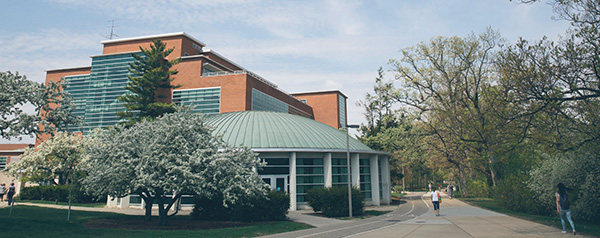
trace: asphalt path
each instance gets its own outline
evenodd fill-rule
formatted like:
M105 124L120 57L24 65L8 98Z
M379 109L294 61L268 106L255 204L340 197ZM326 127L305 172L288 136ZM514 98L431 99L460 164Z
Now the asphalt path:
M384 215L366 219L356 220L309 229L285 233L281 233L263 237L271 238L329 238L346 237L365 233L366 232L379 229L413 219L428 212L429 208L427 203L421 197L426 193L413 193L409 196L405 197L404 202L393 211ZM302 215L305 216L312 216L310 215Z

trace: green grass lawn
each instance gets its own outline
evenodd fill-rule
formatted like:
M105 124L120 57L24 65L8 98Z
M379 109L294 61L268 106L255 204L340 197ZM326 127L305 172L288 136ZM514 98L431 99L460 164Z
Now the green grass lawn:
M31 200L16 200L16 204L23 203L27 203L46 204L59 205L68 206L69 204L68 202L59 202L57 203L53 201L32 200ZM71 206L88 207L92 207L101 208L105 206L106 206L106 202L102 202L104 203L72 203Z
M49 238L54 237L101 237L252 237L296 230L311 228L311 226L304 224L286 221L258 223L249 224L248 226L205 230L137 230L115 229L88 228L83 225L87 220L104 219L118 219L139 218L139 216L129 216L120 214L100 212L71 211L71 222L67 222L67 210L46 208L21 205L13 206L12 216L8 218L10 207L0 209L0 224L2 224L2 230L0 233L0 237L45 237ZM168 221L172 224L179 219L189 219L189 216L176 216Z
M521 212L514 211L502 208L494 199L486 198L460 198L460 200L476 206L477 206L501 213L517 217L539 223L551 226L562 229L560 218L557 213L555 216L548 216L534 215ZM574 220L576 230L578 234L590 235L600 237L600 224L596 223L586 222ZM566 221L567 230L570 231L570 225Z

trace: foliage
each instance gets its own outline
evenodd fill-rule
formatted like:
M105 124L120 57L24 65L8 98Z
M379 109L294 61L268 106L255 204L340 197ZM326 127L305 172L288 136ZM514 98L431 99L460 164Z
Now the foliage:
M323 198L327 195L328 191L328 190L321 188L317 188L309 190L305 196L305 199L310 207L312 208L314 212L317 212L322 210L323 204Z
M67 125L76 125L83 121L79 118L75 117L72 113L74 106L72 99L68 93L62 92L65 87L62 79L57 82L50 81L48 85L45 85L27 80L26 76L22 76L17 73L14 74L9 71L5 72L0 72L0 138L9 139L12 137L23 135L46 134L54 135L55 132L67 129ZM23 111L24 106L33 106L35 112L32 114L28 114Z
M575 149L586 144L598 144L600 140L600 116L597 112L600 108L600 90L598 86L600 82L600 46L600 2L594 0L568 1L550 0L560 18L571 22L572 27L566 34L561 41L554 42L544 38L536 42L529 42L522 39L513 46L506 47L498 59L498 65L503 80L502 84L506 85L509 92L523 108L516 116L527 117L534 114L541 114L540 121L533 125L535 140L548 144L549 149L556 150L568 150Z
M209 198L207 197L197 198L191 215L194 219L207 220L220 220L253 222L258 221L266 221L285 220L290 204L289 194L273 191L269 191L266 197L258 197L244 198L242 202L225 207L222 203L222 198L218 197Z
M26 181L38 182L43 181L49 181L55 184L63 185L68 184L72 184L78 181L84 175L77 165L85 158L84 145L85 141L80 136L72 135L65 133L58 133L57 135L43 142L35 148L27 148L22 156L19 162L9 164L8 169L10 174L16 177L22 175Z
M527 183L528 176L525 174L513 174L502 179L492 191L493 191L492 197L496 199L503 208L515 211L530 213L530 214L547 215L551 214L555 209L544 204L540 203L538 199L532 199L531 195L533 192L527 187Z
M468 188L470 192L469 195L477 197L488 197L490 194L490 189L488 185L485 181L479 180L469 180L467 184Z
M180 62L180 59L168 61L167 58L175 48L167 49L165 43L158 39L155 39L149 49L140 48L142 55L132 54L136 61L130 64L129 72L134 76L129 75L127 76L130 81L125 88L132 93L119 96L118 100L123 102L127 111L121 111L116 114L122 119L122 124L129 126L135 123L140 122L144 119L151 119L156 118L166 113L171 113L175 111L173 103L166 103L170 90L179 87L170 84L175 79L171 76L178 74L177 70L171 69L174 65Z
M556 185L561 182L567 187L572 210L575 219L596 220L600 217L600 204L598 204L598 194L600 194L600 187L597 186L600 182L600 151L598 147L591 148L585 147L575 151L550 155L545 155L545 160L537 167L530 172L531 177L527 184L528 188L532 190L535 197L546 206L551 207L555 207L555 193L557 190Z
M306 197L308 203L312 208L312 204L320 205L320 211L322 211L323 215L330 217L337 217L348 216L349 212L348 195L348 188L343 186L339 186L341 187L316 188L309 190ZM365 199L365 195L361 193L359 189L355 188L352 188L352 211L353 215L361 215L364 211L364 207L363 200Z
M55 186L38 186L26 187L22 189L19 195L20 199L25 200L40 200L49 201L68 202L69 198L69 191L70 187L66 185L59 185ZM72 201L76 203L90 203L99 201L103 201L104 197L99 200L95 197L86 194L82 191L75 189L73 191Z
M118 126L105 130L96 130L91 137L94 142L87 145L88 158L83 164L88 175L83 181L84 188L95 195L104 196L122 197L129 194L139 194L146 203L146 216L150 219L152 206L155 200L159 205L159 223L165 225L168 211L182 194L194 194L207 197L220 196L225 207L239 202L245 197L260 196L266 192L266 185L253 169L263 167L264 163L248 148L233 148L211 134L212 129L205 124L203 116L192 114L190 109L182 109L176 112L164 115L153 121L143 121L128 128ZM175 194L174 198L164 207L167 193Z

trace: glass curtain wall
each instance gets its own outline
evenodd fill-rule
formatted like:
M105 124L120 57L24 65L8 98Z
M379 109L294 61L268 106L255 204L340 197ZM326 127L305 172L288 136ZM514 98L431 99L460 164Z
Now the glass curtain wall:
M372 196L371 191L371 180L370 167L370 163L369 159L359 159L360 169L360 190L365 196L366 200L371 200Z
M297 177L296 175L297 189L297 202L301 203L305 202L305 196L308 191L313 188L320 188L324 187L324 179L323 158L297 158L296 163L297 163L296 167Z

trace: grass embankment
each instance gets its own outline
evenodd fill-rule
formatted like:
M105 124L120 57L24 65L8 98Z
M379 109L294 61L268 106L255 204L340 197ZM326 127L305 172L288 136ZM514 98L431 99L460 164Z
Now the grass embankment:
M496 200L489 198L459 198L460 200L468 203L472 205L478 206L490 210L535 222L551 226L562 229L560 218L557 213L555 216L550 216L534 215L526 213L509 210L502 207L499 204ZM600 237L600 224L596 223L586 222L574 220L575 226L578 234L590 235ZM570 230L570 226L567 221L566 227L569 232Z
M312 227L308 225L286 221L258 223L247 223L242 226L228 228L197 230L151 230L96 228L90 228L85 225L93 221L102 219L122 221L133 219L143 219L139 216L131 216L119 214L102 212L71 211L71 222L66 222L67 214L67 210L38 207L21 205L13 206L12 217L8 218L10 207L0 209L0 224L2 224L2 230L0 237L45 237L49 238L56 237L165 237L252 237L303 229ZM179 222L189 222L189 216L174 216L169 221L170 225ZM154 217L155 220L150 222L155 223L157 218Z

